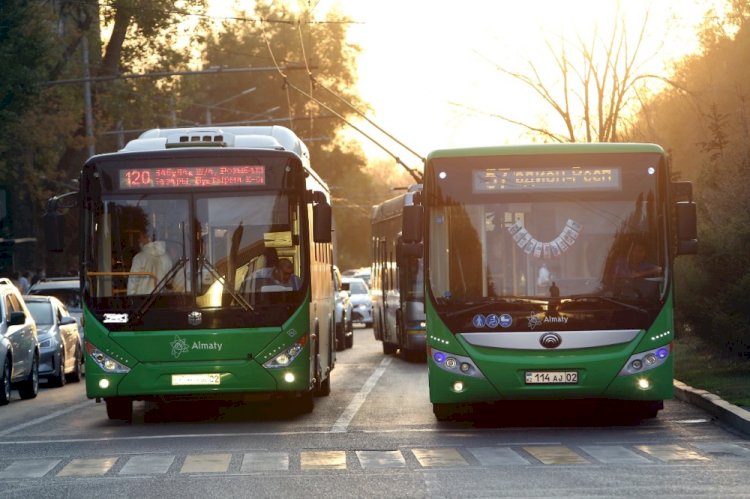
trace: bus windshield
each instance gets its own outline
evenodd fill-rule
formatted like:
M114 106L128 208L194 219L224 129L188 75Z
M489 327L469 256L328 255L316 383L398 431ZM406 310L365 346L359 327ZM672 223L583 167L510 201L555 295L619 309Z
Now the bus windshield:
M494 158L495 164L475 164L469 183L448 182L461 166L455 159L445 160L434 167L437 194L429 199L430 269L430 288L438 304L475 302L496 299L535 302L553 297L588 300L594 297L615 299L630 303L649 303L656 306L663 295L666 254L663 233L664 217L657 194L659 163L655 156L639 155L632 165L619 156L617 165L608 164L602 156L596 159L597 168L583 168L590 176L601 175L598 185L589 185L574 177L578 158L565 158L563 162L517 167L512 159Z
M111 311L118 308L137 309L150 299L149 308L167 308L180 304L197 308L235 307L250 310L259 303L273 303L292 293L303 291L304 274L303 249L300 244L300 200L280 192L261 191L246 193L217 192L204 194L182 193L113 194L104 196L93 208L90 222L93 234L88 278L87 295L94 303ZM291 274L277 271L284 263Z

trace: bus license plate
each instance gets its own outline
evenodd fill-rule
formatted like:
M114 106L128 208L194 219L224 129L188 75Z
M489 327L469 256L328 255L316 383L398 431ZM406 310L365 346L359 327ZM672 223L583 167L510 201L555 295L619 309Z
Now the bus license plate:
M178 374L172 375L172 386L199 385L220 385L220 373L210 373L208 374Z
M526 371L525 376L525 380L526 384L578 384L578 371Z

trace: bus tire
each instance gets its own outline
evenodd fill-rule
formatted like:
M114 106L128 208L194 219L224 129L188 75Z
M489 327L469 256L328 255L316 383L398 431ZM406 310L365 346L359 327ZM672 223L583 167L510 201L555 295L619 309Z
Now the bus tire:
M456 411L456 407L454 404L444 403L433 403L433 412L435 416L438 421L448 421L452 420Z
M133 402L131 398L127 397L109 397L105 399L107 415L110 420L118 420L130 423L132 422L132 408Z
M396 353L398 346L398 345L383 340L382 343L382 347L383 353L384 355L388 355Z
M349 334L345 336L345 345L347 349L352 348L353 346L354 335L352 331Z
M26 380L23 381L18 387L19 396L23 399L32 399L37 396L39 387L39 362L38 355L34 355L31 370Z
M308 414L313 412L315 403L314 398L314 390L309 390L309 391L301 393L299 397L294 400L294 407L296 412L300 414Z
M325 379L321 381L316 391L315 395L319 397L325 397L330 395L331 391L331 378L330 373Z

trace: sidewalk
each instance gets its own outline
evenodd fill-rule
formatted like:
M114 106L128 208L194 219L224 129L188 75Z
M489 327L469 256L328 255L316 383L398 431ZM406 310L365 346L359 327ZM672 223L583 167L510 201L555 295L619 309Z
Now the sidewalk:
M705 410L725 424L737 430L745 435L750 436L750 411L732 404L709 392L689 386L677 380L674 380L675 398L689 403Z

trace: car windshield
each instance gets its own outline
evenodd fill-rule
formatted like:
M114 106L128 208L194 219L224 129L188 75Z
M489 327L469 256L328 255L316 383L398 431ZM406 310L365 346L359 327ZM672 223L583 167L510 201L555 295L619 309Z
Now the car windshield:
M53 324L52 305L48 302L36 302L28 301L26 304L37 325L49 325Z
M367 294L368 291L364 282L358 281L351 281L349 287L350 294Z

